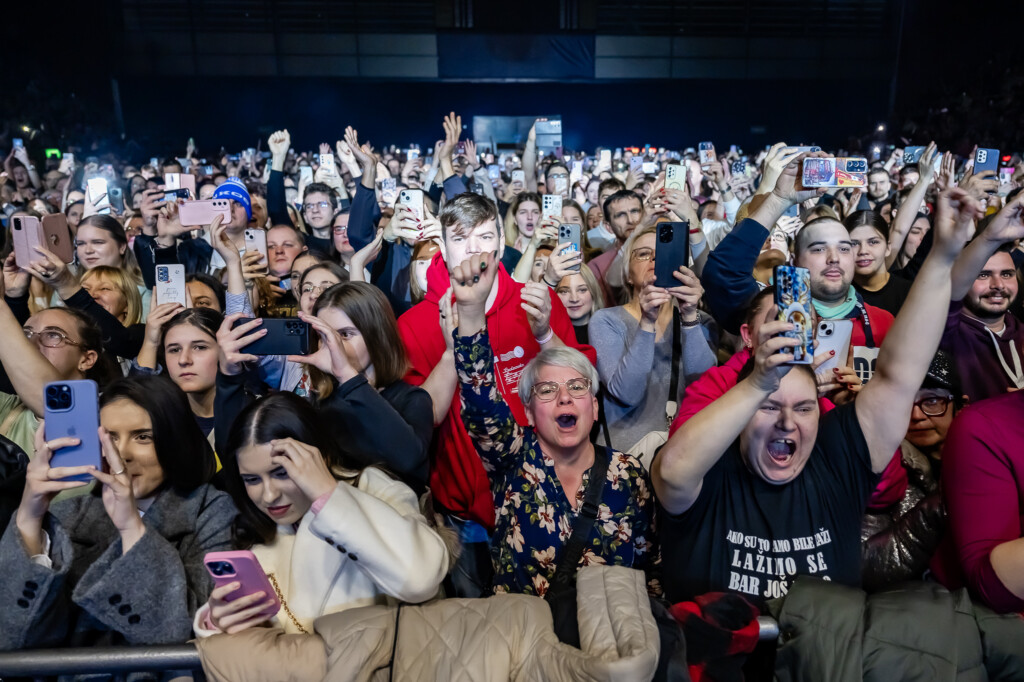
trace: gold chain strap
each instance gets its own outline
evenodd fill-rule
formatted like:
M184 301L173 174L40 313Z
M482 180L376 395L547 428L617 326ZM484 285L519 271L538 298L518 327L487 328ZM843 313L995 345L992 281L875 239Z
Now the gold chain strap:
M305 634L310 634L299 622L290 609L275 578L274 574L270 573L268 577L279 600L285 612L300 633Z

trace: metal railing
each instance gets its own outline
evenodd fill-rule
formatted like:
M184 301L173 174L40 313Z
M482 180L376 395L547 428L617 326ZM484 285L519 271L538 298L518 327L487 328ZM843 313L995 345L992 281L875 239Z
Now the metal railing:
M25 677L41 677L74 674L104 673L155 672L174 670L197 670L202 668L198 651L193 644L155 646L48 649L0 652L0 676ZM777 639L779 634L778 624L772 617L762 616L757 619L760 626L759 640L768 641Z

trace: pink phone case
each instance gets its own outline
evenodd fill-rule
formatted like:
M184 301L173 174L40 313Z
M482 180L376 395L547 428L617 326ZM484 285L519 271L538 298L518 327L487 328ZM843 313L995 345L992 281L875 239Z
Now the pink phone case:
M39 219L33 216L17 216L12 218L12 239L14 247L16 261L19 267L25 268L33 261L43 259L42 255L37 252L34 247L43 245L43 235Z
M42 227L42 237L46 248L62 259L66 263L71 263L74 256L74 250L73 239L65 216L62 212L44 216L41 221Z
M232 601L262 591L269 598L273 600L273 605L260 613L270 619L280 610L280 601L271 583L255 555L250 550L208 552L204 558L204 564L214 580L215 586L219 587L234 582L239 582L241 586L227 597L225 601Z
M222 215L222 223L230 222L231 218L230 199L210 199L206 200L186 201L180 204L178 208L180 221L183 226L202 226L209 225L217 214Z

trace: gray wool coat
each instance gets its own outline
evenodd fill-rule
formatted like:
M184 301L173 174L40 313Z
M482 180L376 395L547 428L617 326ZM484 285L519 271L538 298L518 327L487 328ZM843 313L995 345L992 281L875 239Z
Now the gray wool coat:
M105 510L101 498L91 494L62 501L52 507L43 525L51 540L52 569L32 562L12 517L0 542L0 650L67 646L150 645L186 642L191 636L192 615L206 601L213 586L202 560L207 551L231 550L231 526L237 512L230 496L206 483L185 497L170 489L161 492L142 518L148 530L127 554L123 554L120 538Z

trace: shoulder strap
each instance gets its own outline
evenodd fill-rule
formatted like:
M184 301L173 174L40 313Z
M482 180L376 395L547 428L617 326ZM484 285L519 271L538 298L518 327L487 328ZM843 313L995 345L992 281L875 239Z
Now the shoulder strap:
M552 581L552 586L564 586L571 583L576 573L576 568L584 552L586 540L596 520L601 500L610 459L610 449L600 446L595 446L594 462L591 468L587 488L578 515L572 526L572 532L557 566Z
M671 424L675 417L678 407L678 388L681 354L681 333L680 328L682 323L680 309L673 304L672 335L672 356L670 374L670 384L666 409L667 420Z
M13 425L20 417L26 411L27 407L24 403L19 401L8 413L0 424L0 434L6 437L10 429Z
M599 390L597 396L599 404L598 419L600 429L603 436L605 445L610 449L614 449L610 439L610 435L607 420L606 410L604 397L606 393L606 387L602 381L599 386Z

